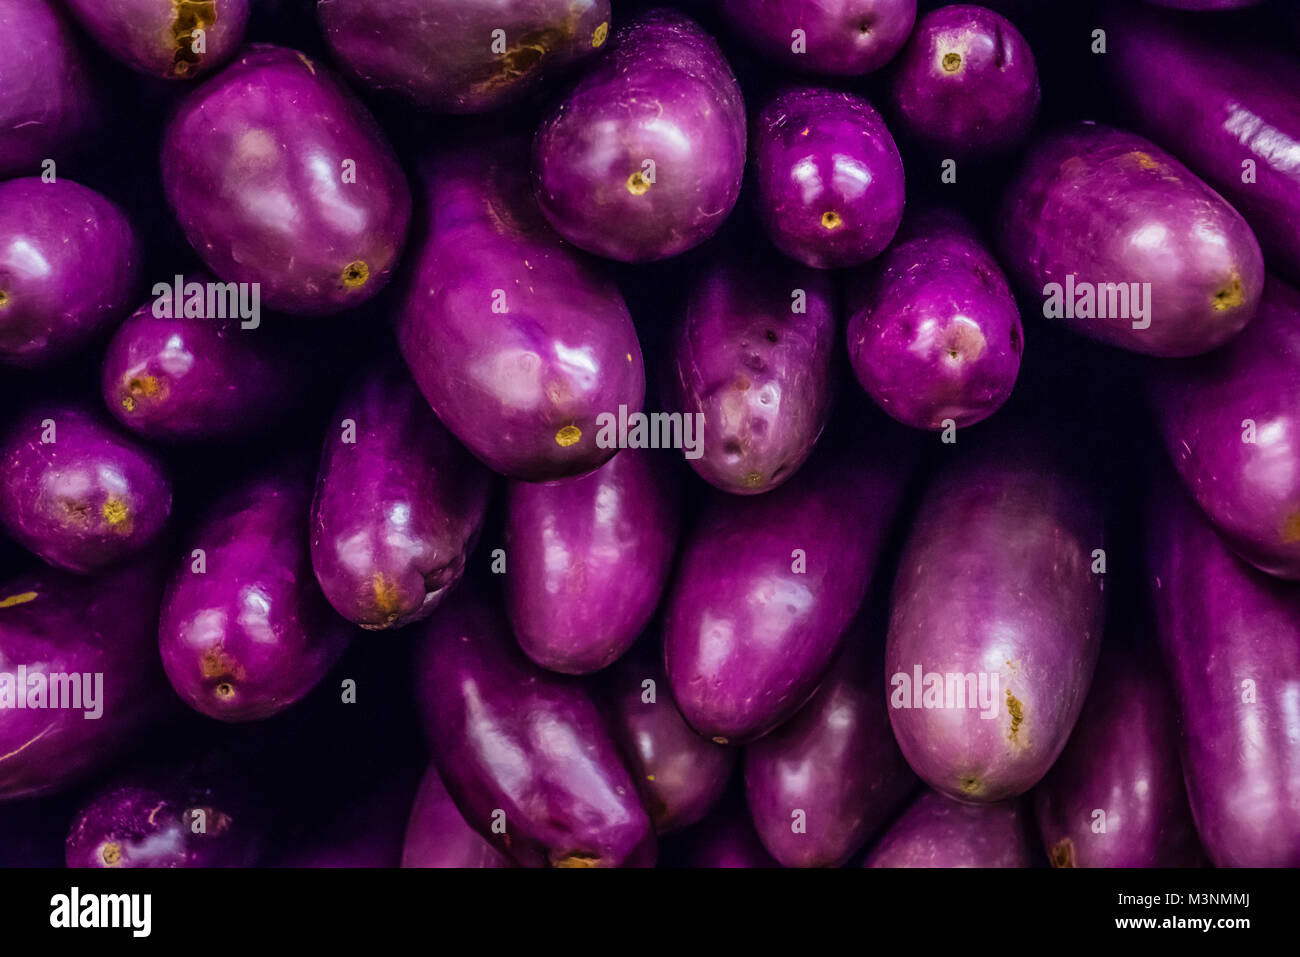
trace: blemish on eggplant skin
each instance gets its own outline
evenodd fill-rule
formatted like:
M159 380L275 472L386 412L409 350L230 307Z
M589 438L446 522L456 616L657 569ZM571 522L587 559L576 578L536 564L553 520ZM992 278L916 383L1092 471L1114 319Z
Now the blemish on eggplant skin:
M200 59L200 54L193 52L193 35L196 30L206 30L216 22L217 17L215 0L172 0L174 15L171 30L174 48L173 64L170 71L173 76L185 76Z
M33 591L29 591L8 596L0 600L0 609L12 607L30 602L39 597L38 592Z
M838 228L842 223L842 217L836 212L832 210L824 212L821 217L821 225L825 230L832 231Z
M565 426L558 430L555 436L556 443L562 447L569 447L577 443L582 438L582 432L577 426L572 424Z
M110 841L100 846L99 856L104 865L108 867L117 867L121 865L123 855L121 845L114 841Z
M1049 854L1050 863L1052 868L1075 868L1073 842L1066 836L1051 846Z
M366 284L370 274L368 264L362 260L355 260L343 268L340 278L343 286L348 289L358 288Z
M600 48L605 42L608 36L609 26L607 21L598 25L593 34L592 39L592 48Z
M594 855L579 852L575 852L564 856L555 861L553 866L557 868L593 868L602 866L600 858Z
M4 308L8 306L9 302L9 296L4 290L0 290L0 308Z
M1013 741L1017 741L1019 729L1023 721L1023 710L1021 702L1011 694L1010 688L1006 690L1007 707L1011 717L1011 726L1009 732L1009 738Z
M959 782L959 789L964 793L970 795L978 794L981 789L978 779L972 776L962 778Z
M1284 544L1293 544L1300 541L1300 511L1296 511L1287 516L1282 524L1281 531L1281 539Z
M627 182L627 189L630 194L638 196L643 195L651 188L651 181L644 176L640 169L629 176Z
M946 53L942 58L941 63L942 68L945 73L952 74L957 72L961 69L963 60L959 53L954 51Z
M1218 311L1225 311L1241 305L1244 300L1244 290L1240 277L1234 275L1227 285L1217 290L1213 296L1213 308Z
M120 499L111 497L104 501L101 507L101 514L106 523L113 529L124 533L129 532L130 511L128 505Z

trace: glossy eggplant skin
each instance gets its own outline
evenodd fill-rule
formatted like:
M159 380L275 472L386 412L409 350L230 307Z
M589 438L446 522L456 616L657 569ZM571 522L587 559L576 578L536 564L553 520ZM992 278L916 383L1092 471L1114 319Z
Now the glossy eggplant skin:
M1032 301L1043 301L1045 314L1082 335L1132 351L1165 358L1198 355L1224 344L1241 331L1256 311L1264 283L1264 264L1257 239L1239 214L1175 158L1136 134L1092 123L1080 123L1049 134L1032 146L1021 170L1008 187L1000 216L1002 263Z
M593 473L548 484L511 482L507 494L506 549L509 564L504 584L509 617L520 646L533 661L546 669L569 674L586 674L607 667L632 646L654 612L670 573L678 526L678 479L672 450L624 449Z
M744 749L744 771L748 808L765 848L785 867L837 867L845 864L904 803L919 783L903 757L894 738L884 697L879 693L883 680L878 649L867 646L871 637L862 626L855 626L834 666L808 704L780 728Z
M1148 537L1151 581L1158 634L1177 700L1184 776L1192 814L1204 848L1216 867L1300 867L1300 740L1295 731L1300 715L1295 689L1300 682L1300 585L1266 576L1239 559L1222 542L1187 497L1170 482L1158 486Z
M514 101L539 84L547 76L600 53L607 39L611 21L609 0L454 0L318 0L317 9L325 39L337 60L364 86L380 92L391 92L420 107L456 114L487 112Z
M870 868L1026 868L1034 866L1035 854L1029 839L1027 810L1021 800L975 805L958 803L932 790L927 790L900 816L868 854L862 866Z
M65 178L46 183L40 177L25 177L0 183L0 364L33 367L45 366L94 340L128 312L140 271L141 250L130 220L118 205L95 191Z
M573 90L541 121L533 145L533 179L538 202L545 217L562 237L587 251L625 262L644 262L672 257L698 245L719 229L739 197L746 154L746 122L741 91L716 42L692 20L670 9L654 10L618 27L609 53L584 74Z
M268 308L293 314L318 315L353 307L369 299L387 283L401 253L411 213L410 192L403 173L381 130L357 98L321 65L296 51L264 43L246 46L234 62L183 99L165 130L162 159L163 186L170 206L192 247L223 282L260 283L261 303Z
M1270 276L1256 317L1240 335L1220 350L1182 363L1160 364L1149 381L1156 417L1164 443L1183 482L1226 542L1242 557L1266 573L1300 582L1300 291Z
M1043 781L1031 792L1040 835L1053 868L1132 867L1195 867L1205 859L1189 811L1178 750L1177 710L1161 661L1145 649L1115 645L1104 648L1094 682L1070 741Z
M524 657L511 637L503 616L470 587L461 587L427 624L420 626L415 674L423 722L437 770L465 820L494 846L525 867L589 867L653 866L655 854L653 827L596 704L576 680L546 673Z
M665 659L672 692L687 721L699 733L720 743L743 744L756 740L786 720L809 699L831 665L847 628L863 599L901 494L909 463L896 447L871 453L859 448L823 449L794 479L767 495L744 498L712 492L695 527L686 536L665 611Z
M1094 549L1104 548L1102 518L1089 489L1049 455L1025 454L1024 443L1013 440L1007 448L996 441L951 464L928 489L899 563L895 580L885 667L893 729L907 761L930 786L956 800L988 803L1021 795L1041 779L1064 747L1087 695L1100 647L1104 609L1102 575L1093 573Z
M208 515L190 532L164 598L158 637L164 667L176 693L191 707L212 718L232 722L261 720L283 711L309 692L343 653L354 629L330 608L316 582L310 563L308 535L311 484L298 476L295 465L251 476L215 500Z
M719 10L730 26L765 57L778 61L786 68L816 74L858 76L873 72L886 64L899 52L913 29L917 8L916 0L719 0ZM803 49L796 49L794 33L801 30L804 36Z
M415 274L397 322L401 352L420 389L445 426L479 459L495 471L523 481L545 481L589 472L610 459L616 448L598 445L598 416L640 412L645 394L645 374L640 346L626 304L611 277L594 261L560 240L541 218L518 160L523 144L505 138L468 145L434 156L425 166L429 229L414 265Z
M422 780L408 820L401 860L402 868L497 868L513 866L513 862L469 826L453 801L435 767L430 765Z
M79 25L118 60L147 75L167 79L189 80L211 71L231 57L242 41L249 17L250 0L64 0Z
M326 433L311 514L311 558L316 577L326 597L340 615L368 630L395 628L428 617L459 580L483 523L493 483L491 475L442 426L399 363L382 362L366 372L346 392Z
M84 574L96 573L141 552L160 538L172 510L172 483L165 465L154 453L114 428L103 413L76 402L40 404L24 413L0 440L0 524L14 540L56 567Z
M713 486L731 494L755 495L771 491L796 474L811 453L826 424L837 383L832 354L837 333L835 289L826 274L767 256L749 256L730 251L714 256L695 281L687 297L684 312L673 335L664 391L669 407L704 419L698 455L686 459L695 471Z
M142 735L164 715L172 699L153 650L163 578L158 560L151 555L92 579L46 568L8 580L0 590L0 661L3 671L14 675L12 686L0 678L0 787L0 802L55 793L93 774L141 743ZM31 677L39 672L48 675L102 675L102 684L86 708L16 708L17 693L26 693L28 702L37 701ZM18 668L26 668L28 687L18 688ZM99 718L82 717L99 710Z

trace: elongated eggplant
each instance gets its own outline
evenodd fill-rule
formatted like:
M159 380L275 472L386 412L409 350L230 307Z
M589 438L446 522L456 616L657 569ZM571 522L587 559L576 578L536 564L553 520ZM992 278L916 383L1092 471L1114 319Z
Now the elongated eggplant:
M1022 801L1008 801L975 806L956 802L934 791L927 790L894 823L866 857L863 866L871 868L1027 868L1033 866L1035 856L1028 835L1028 819Z
M785 68L811 73L852 76L864 75L882 67L898 53L915 26L917 0L719 0L719 10L731 27L765 57L781 63Z
M472 828L468 824L448 793L435 767L431 764L424 776L409 817L401 860L402 868L495 868L512 866L512 862Z
M68 8L79 24L118 60L147 75L169 79L192 79L212 70L230 58L242 41L249 17L250 0L66 0Z

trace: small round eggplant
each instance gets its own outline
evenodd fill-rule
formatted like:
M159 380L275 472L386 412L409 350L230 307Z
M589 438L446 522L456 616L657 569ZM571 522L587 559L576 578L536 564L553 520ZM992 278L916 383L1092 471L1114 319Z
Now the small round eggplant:
M70 12L80 26L118 60L146 75L168 79L192 79L212 70L230 58L242 41L249 17L250 0L65 0Z
M435 767L431 764L423 778L408 820L401 860L402 868L499 868L512 866L512 862L469 826L447 791Z
M864 860L864 868L1027 868L1034 866L1035 855L1029 839L1027 815L1021 801L1009 801L976 806L958 803L934 791L925 791L889 829Z
M861 76L881 68L899 52L915 26L917 0L719 0L719 10L730 26L762 55L781 64L784 68L810 73L849 76Z

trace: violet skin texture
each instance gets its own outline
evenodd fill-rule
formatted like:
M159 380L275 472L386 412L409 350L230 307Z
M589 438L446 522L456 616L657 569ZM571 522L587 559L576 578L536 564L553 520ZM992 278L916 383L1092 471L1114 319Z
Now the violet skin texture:
M836 335L835 290L828 276L773 256L753 259L725 254L708 263L688 294L684 312L672 339L664 392L668 408L705 416L698 457L686 459L693 469L713 486L732 494L755 495L771 491L793 476L809 457L826 423L836 386L833 352Z
M927 790L895 822L866 857L863 866L870 868L1027 868L1033 866L1035 855L1029 840L1026 809L1020 801L1011 801L973 806L955 802L934 791Z
M49 0L0 0L0 179L18 174L38 173L44 159L62 160L65 150L76 143L93 128L97 106L91 80L72 31L60 8Z
M311 485L288 474L247 479L216 501L207 517L189 534L181 565L175 569L164 598L158 639L164 667L177 694L190 706L209 717L232 722L260 720L279 713L305 696L341 656L353 633L351 626L331 609L319 589L311 568L307 533Z
M850 314L847 331L849 358L859 383L882 409L907 426L941 430L949 418L960 428L982 421L1002 406L1016 384L1023 348L1023 329L1016 301L998 264L968 222L954 214L932 212L911 219L887 254L869 271L851 281L845 297Z
M229 59L242 41L249 17L250 0L64 0L76 22L115 58L146 75L168 79L193 79ZM202 31L202 52L196 51L195 31Z
M431 765L424 775L408 820L401 860L402 868L496 868L512 866L512 862L469 826L451 798L435 767Z
M376 123L358 99L320 65L297 51L265 44L247 46L237 60L183 99L166 128L162 159L163 183L169 204L193 248L223 282L260 282L263 307L294 314L326 314L353 307L369 299L387 283L403 246L411 209L410 193L402 171Z
M111 426L103 414L77 405L48 405L27 411L0 441L0 524L14 540L56 567L84 574L95 573L138 553L157 539L171 514L172 482L160 458Z
M770 241L786 255L806 265L824 269L856 266L875 257L890 243L902 219L905 199L904 166L895 143L881 116L866 100L852 94L817 88L797 88L777 96L758 116L754 152L758 208Z
M369 630L400 627L428 616L460 578L483 523L492 486L491 476L440 424L400 364L382 363L347 390L326 432L311 516L311 559L317 581L333 607L348 620Z
M1178 703L1184 776L1191 809L1201 841L1216 867L1300 867L1300 740L1295 731L1300 714L1295 688L1300 685L1300 585L1265 576L1237 558L1221 541L1182 492L1166 484L1159 495L1149 535L1152 585L1159 637Z
M1204 353L1232 339L1254 315L1264 283L1264 266L1258 243L1242 217L1175 158L1136 134L1084 122L1043 138L1031 150L1022 170L1008 188L1001 216L1001 260L1032 301L1043 301L1046 316L1053 291L1062 300L1054 318L1081 334L1128 350L1163 357L1183 357ZM1103 310L1085 304L1088 293L1105 304L1106 319L1098 317ZM1066 303L1068 275L1074 277L1074 296ZM1121 294L1130 294L1127 309Z
M720 0L718 9L731 28L765 57L777 60L785 68L816 74L860 76L879 69L897 54L912 31L916 16L916 0ZM804 31L802 49L797 48L793 35L795 30Z
M747 801L753 821L767 850L785 867L837 867L846 863L905 802L918 783L895 742L881 689L882 677L877 652L866 645L870 636L855 626L834 666L809 703L780 728L744 749L744 769ZM792 825L802 820L804 830L796 832Z
M678 526L678 479L670 450L624 449L593 473L546 484L511 482L507 493L506 550L509 560L505 584L508 615L520 646L532 660L546 669L569 674L585 674L605 668L630 648L645 627L659 601L671 567Z
M1161 662L1156 657L1118 646L1104 649L1092 687L1070 741L1046 777L1032 792L1040 836L1053 868L1136 867L1194 867L1204 860L1188 807L1178 749L1176 706Z
M1271 575L1300 581L1300 291L1270 276L1256 317L1238 337L1221 349L1185 363L1163 364L1153 371L1150 388L1157 420L1167 448L1182 481L1227 543L1244 559Z
M472 828L524 867L588 867L653 866L655 842L651 821L639 801L637 790L607 730L598 707L576 680L546 673L522 656L502 616L470 588L461 588L417 635L417 696L435 764L450 794ZM504 813L505 832L494 834L493 821L500 822Z
M618 27L609 53L586 71L576 86L540 124L533 145L533 179L538 202L548 221L563 238L590 252L625 262L643 262L671 257L694 247L714 233L729 214L740 194L746 151L746 123L741 90L715 41L691 20L672 10L657 10Z
M441 112L463 114L490 111L518 99L547 76L599 53L607 40L611 20L609 0L438 0L318 0L317 9L324 36L336 59L365 86L377 91L392 92L417 105ZM504 31L504 50L493 41L495 30Z
M140 249L131 225L121 207L94 191L64 178L48 184L35 176L0 183L0 363L29 367L45 364L92 340L129 310L140 270Z
M891 80L890 101L900 131L928 150L958 157L985 158L1014 151L1026 139L1036 116L1041 97L1033 51L1011 22L992 10L976 5L952 5L933 11L921 19L897 63Z
M92 579L44 568L0 584L0 659L6 672L16 675L25 667L27 686L13 688L14 702L0 695L0 802L55 793L104 768L140 742L143 733L174 701L154 654L162 577L157 561L141 560ZM91 684L95 701L82 700L83 708L15 708L17 693L26 693L28 703L42 700L31 679L34 674L103 674L102 685ZM85 715L98 711L101 717L89 719Z
M424 396L444 424L475 456L495 471L523 481L542 481L586 473L607 461L616 450L597 445L597 417L641 410L645 392L645 372L636 330L618 287L597 263L561 241L540 217L522 168L515 166L522 143L499 139L439 154L425 168L430 227L416 261L414 278L397 323L401 352Z
M986 803L1021 795L1043 777L1065 745L1087 694L1100 646L1104 607L1101 575L1092 573L1093 550L1104 547L1101 518L1087 490L1052 463L1014 454L1024 448L1018 442L1009 449L995 445L953 465L927 490L897 569L886 658L890 719L901 749L916 773L935 789L957 800ZM957 690L978 697L946 708L945 674L972 676L985 684L986 697L966 679ZM938 675L938 689L925 678Z
M825 451L786 485L764 496L744 498L712 492L696 527L688 533L680 553L676 579L666 600L665 659L673 694L686 719L697 732L719 743L742 744L755 740L782 723L809 699L833 662L847 626L862 601L901 494L908 464L895 448L872 459L858 448L836 457Z

